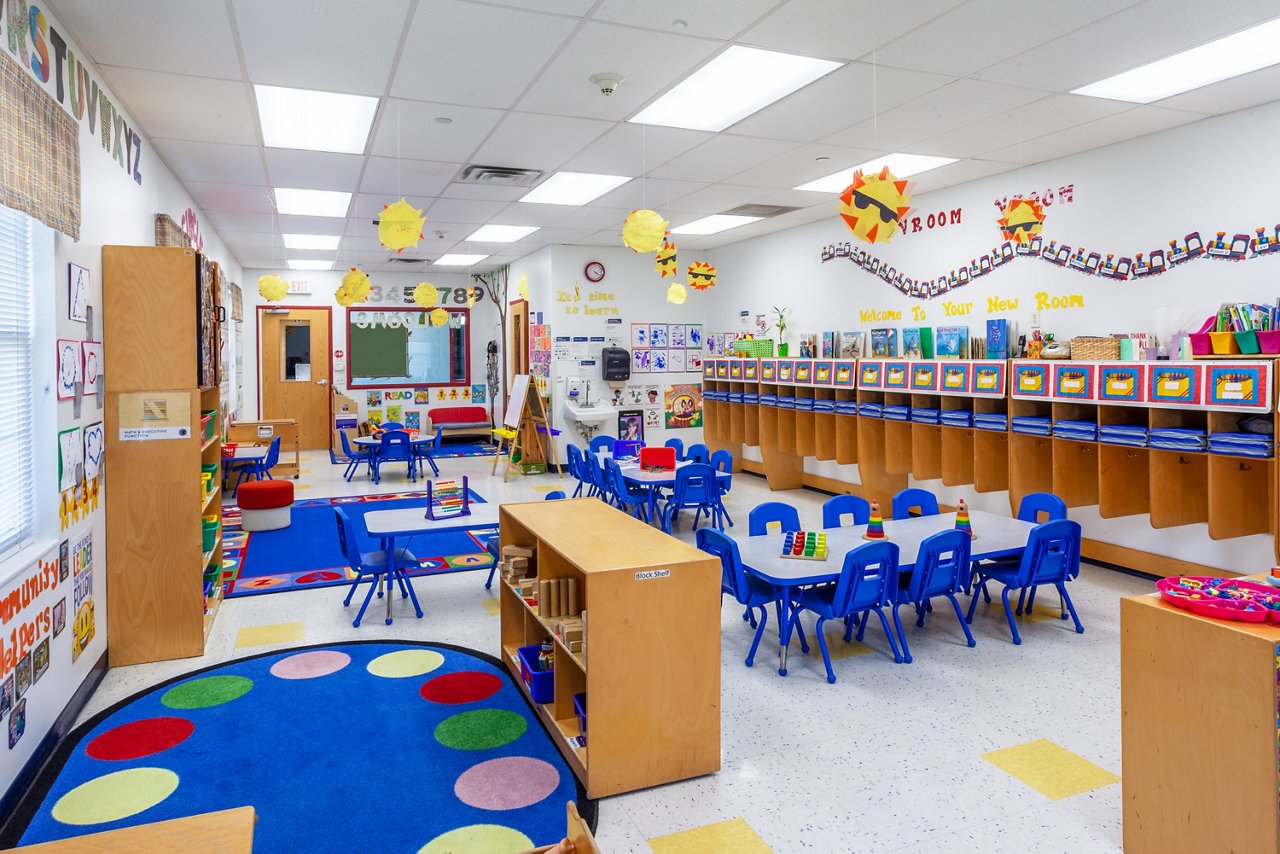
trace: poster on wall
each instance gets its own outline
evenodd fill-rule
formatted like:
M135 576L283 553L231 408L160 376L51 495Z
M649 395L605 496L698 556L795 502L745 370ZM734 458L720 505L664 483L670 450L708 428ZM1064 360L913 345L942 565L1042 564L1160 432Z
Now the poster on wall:
M92 529L72 544L72 606L74 614L72 633L72 662L77 661L94 637L96 628L93 595L93 582Z
M84 445L81 427L74 427L59 432L58 437L59 459L59 492L63 492L72 488L78 484L83 476L84 458Z
M105 439L104 422L97 422L84 428L83 436L84 450L83 454L85 478L90 480L99 476L101 470Z
M487 401L487 392L485 384L473 384L471 387L471 399L473 404L485 404Z
M656 384L643 386L643 391L642 404L646 406L658 406L661 402L661 387Z
M102 361L102 343L98 341L82 341L81 346L83 393L87 395L95 395L99 392Z
M660 428L662 419L661 414L661 410L657 408L644 409L645 421L645 427L651 429L656 429Z
M618 412L618 435L621 440L644 442L644 416L642 410L623 410Z
M68 266L68 316L70 320L82 322L87 321L87 307L90 282L90 273L88 269L71 262Z
M76 383L81 381L82 377L81 346L79 341L67 339L57 339L57 400L72 399L75 395Z
M664 398L665 425L667 429L702 428L703 416L702 387L699 382L694 384L674 384L666 390Z

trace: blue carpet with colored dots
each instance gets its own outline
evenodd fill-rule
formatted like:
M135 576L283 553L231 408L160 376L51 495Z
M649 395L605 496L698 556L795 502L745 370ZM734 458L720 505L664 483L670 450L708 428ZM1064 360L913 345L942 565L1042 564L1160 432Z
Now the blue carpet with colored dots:
M513 852L557 841L563 836L565 803L573 799L592 824L595 810L506 670L492 657L445 645L396 642L352 642L275 652L227 663L171 680L100 713L65 739L5 829L0 845L36 843L247 805L256 811L255 852Z

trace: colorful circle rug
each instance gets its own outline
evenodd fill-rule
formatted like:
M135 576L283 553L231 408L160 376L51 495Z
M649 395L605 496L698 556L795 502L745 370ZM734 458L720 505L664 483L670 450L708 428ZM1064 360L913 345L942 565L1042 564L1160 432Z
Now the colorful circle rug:
M594 826L596 810L501 663L488 655L443 644L367 641L304 647L255 656L199 670L150 688L96 715L63 740L0 836L0 845L30 844L247 805L256 811L255 852L397 852L506 854L557 841L564 835L566 801L575 800L584 818Z

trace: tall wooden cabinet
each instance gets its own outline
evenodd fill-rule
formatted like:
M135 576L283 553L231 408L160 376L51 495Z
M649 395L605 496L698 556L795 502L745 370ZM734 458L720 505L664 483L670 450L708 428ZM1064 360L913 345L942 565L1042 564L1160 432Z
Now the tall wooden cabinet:
M106 246L102 248L105 382L108 645L110 664L117 666L201 655L222 591L215 579L222 563L220 465L222 418L217 346L220 309L217 265L190 248ZM212 549L204 549L204 517L213 517L220 530ZM211 488L203 486L202 470L211 473Z

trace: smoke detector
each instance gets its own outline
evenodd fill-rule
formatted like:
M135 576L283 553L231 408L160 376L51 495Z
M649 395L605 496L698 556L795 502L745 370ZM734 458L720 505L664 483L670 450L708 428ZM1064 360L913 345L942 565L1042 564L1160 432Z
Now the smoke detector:
M611 96L617 88L625 79L622 75L612 72L602 72L590 76L589 81L598 87L602 95L606 96Z

